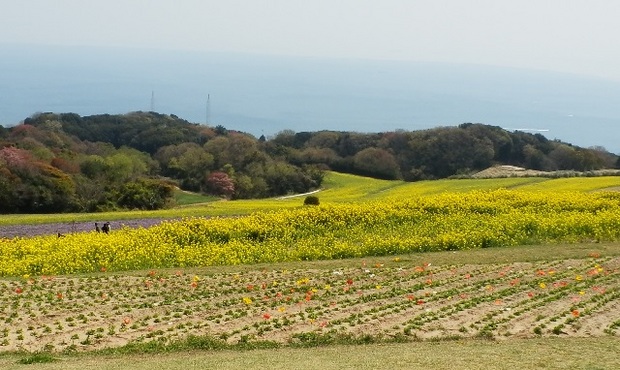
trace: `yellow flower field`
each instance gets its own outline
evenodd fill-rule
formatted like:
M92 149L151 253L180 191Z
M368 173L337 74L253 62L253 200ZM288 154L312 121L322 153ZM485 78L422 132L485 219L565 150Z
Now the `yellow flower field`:
M91 232L69 234L61 238L54 236L7 239L0 240L0 276L73 274L101 271L122 271L153 268L228 265L386 255L428 251L457 250L530 244L593 241L612 241L620 239L620 194L613 192L584 193L580 192L529 192L501 189L492 191L449 192L423 197L401 197L361 203L333 204L315 207L286 208L279 211L257 212L247 216L232 218L187 218L180 221L171 221L149 228L115 230L108 235Z

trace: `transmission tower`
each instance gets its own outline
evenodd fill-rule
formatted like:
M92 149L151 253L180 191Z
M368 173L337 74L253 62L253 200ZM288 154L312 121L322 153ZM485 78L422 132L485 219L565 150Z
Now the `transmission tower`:
M210 94L208 94L206 104L206 117L205 124L208 125L209 125L211 117L210 116L211 112L209 111L211 110L210 103Z

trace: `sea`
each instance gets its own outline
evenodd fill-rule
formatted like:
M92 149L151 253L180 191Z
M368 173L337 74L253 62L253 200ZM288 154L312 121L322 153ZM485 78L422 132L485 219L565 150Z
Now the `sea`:
M502 127L510 131L522 130L583 147L597 147L620 155L620 81L550 71L467 64L293 57L252 54L217 53L125 48L63 47L0 44L0 125L8 127L18 124L28 117L41 112L92 114L121 114L136 111L152 111L174 115L193 123L224 127L258 136L272 137L285 130L296 132L330 130L368 133L400 130L411 131L472 122Z

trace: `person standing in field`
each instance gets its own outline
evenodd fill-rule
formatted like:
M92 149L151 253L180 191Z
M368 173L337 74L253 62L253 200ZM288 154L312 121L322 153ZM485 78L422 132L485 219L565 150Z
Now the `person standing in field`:
M102 231L107 234L109 233L110 229L110 224L111 223L107 222L102 226L101 231Z
M98 233L100 233L100 229L97 222L96 224L95 222L95 231Z

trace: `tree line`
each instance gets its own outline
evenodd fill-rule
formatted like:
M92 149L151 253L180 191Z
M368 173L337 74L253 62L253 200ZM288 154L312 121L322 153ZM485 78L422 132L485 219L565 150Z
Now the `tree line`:
M325 131L296 133L291 131L283 131L267 143L268 152L280 154L290 162L298 165L319 164L333 170L385 179L400 179L408 181L428 180L458 176L466 176L498 164L506 164L543 171L569 170L580 171L589 171L607 168L620 168L620 158L601 147L583 148L556 140L550 140L540 134L533 134L520 131L510 132L496 126L470 123L465 123L455 127L439 127L425 130L388 132L365 134L361 133Z
M259 138L223 127L194 124L175 116L149 112L134 112L129 114L80 116L74 113L41 113L25 119L23 124L7 128L0 126L0 213L88 212L121 209L157 209L170 206L175 188L215 195L231 199L260 198L311 191L320 187L326 169L386 179L402 179L408 181L443 178L472 173L498 163L543 170L568 169L583 171L620 166L619 158L601 148L581 148L558 141L550 141L543 136L520 132L508 132L498 127L468 123L455 127L441 127L427 130L374 133L339 132L335 131L302 132L284 131L268 139L263 136Z

